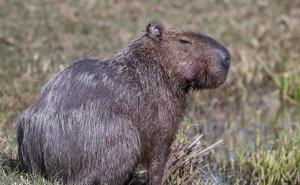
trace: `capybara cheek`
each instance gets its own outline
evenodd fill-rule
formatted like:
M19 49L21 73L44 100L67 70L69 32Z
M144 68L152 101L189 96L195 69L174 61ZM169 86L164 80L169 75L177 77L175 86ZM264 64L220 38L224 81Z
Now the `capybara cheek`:
M196 79L196 78L200 72L204 68L204 64L201 62L196 62L187 61L179 63L178 68L179 73L184 79L189 81L192 80Z

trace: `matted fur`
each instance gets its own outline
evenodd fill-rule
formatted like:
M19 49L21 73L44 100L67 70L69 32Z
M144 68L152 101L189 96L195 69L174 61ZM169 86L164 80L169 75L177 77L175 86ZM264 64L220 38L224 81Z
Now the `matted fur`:
M229 67L229 54L225 47L208 37L196 33L186 32L165 31L160 23L152 22L147 26L146 33L139 38L129 44L116 55L110 59L105 60L91 59L81 59L59 73L45 85L39 98L26 110L19 117L17 123L18 156L25 171L60 180L64 183L73 184L102 184L119 185L125 182L139 162L147 165L149 180L151 185L161 184L165 163L180 120L185 109L186 96L190 89L214 88L220 85L225 81ZM224 68L224 55L228 60Z

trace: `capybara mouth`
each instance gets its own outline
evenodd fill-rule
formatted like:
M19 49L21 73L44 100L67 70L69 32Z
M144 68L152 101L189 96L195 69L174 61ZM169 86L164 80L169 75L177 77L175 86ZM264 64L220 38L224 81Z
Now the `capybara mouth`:
M213 74L206 70L203 70L198 76L196 80L192 81L189 82L188 87L188 88L193 89L213 89L218 87L222 85L226 81L228 73L228 70L221 70L217 72L214 72Z

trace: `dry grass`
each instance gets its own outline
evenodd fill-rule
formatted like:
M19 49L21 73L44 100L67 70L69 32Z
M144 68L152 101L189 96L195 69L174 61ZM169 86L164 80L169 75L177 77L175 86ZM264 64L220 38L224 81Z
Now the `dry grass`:
M203 146L201 142L202 134L193 140L190 144L182 143L184 142L175 141L171 147L172 151L167 162L164 176L164 180L165 184L178 184L187 185L191 184L196 181L199 181L200 171L203 167L205 163L205 158L211 151L217 147L222 144L222 140L219 141L205 148Z

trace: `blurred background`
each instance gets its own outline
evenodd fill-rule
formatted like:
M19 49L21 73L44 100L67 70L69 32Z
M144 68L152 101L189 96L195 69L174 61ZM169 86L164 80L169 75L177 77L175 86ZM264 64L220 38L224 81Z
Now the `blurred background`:
M119 0L68 0L64 1L54 0L0 0L0 161L8 156L15 158L16 144L14 132L14 122L18 115L38 97L41 88L53 75L72 63L74 60L85 57L110 57L121 49L124 44L142 34L145 26L151 20L158 20L168 29L194 31L206 34L221 42L230 50L232 57L232 65L227 82L218 89L193 92L190 105L186 116L183 120L177 139L188 141L199 134L203 134L205 146L222 139L225 144L212 152L203 168L203 178L205 183L242 184L300 184L300 0L223 0L189 0L141 1ZM13 183L13 182L24 183L18 175L9 174L0 169L0 182Z

